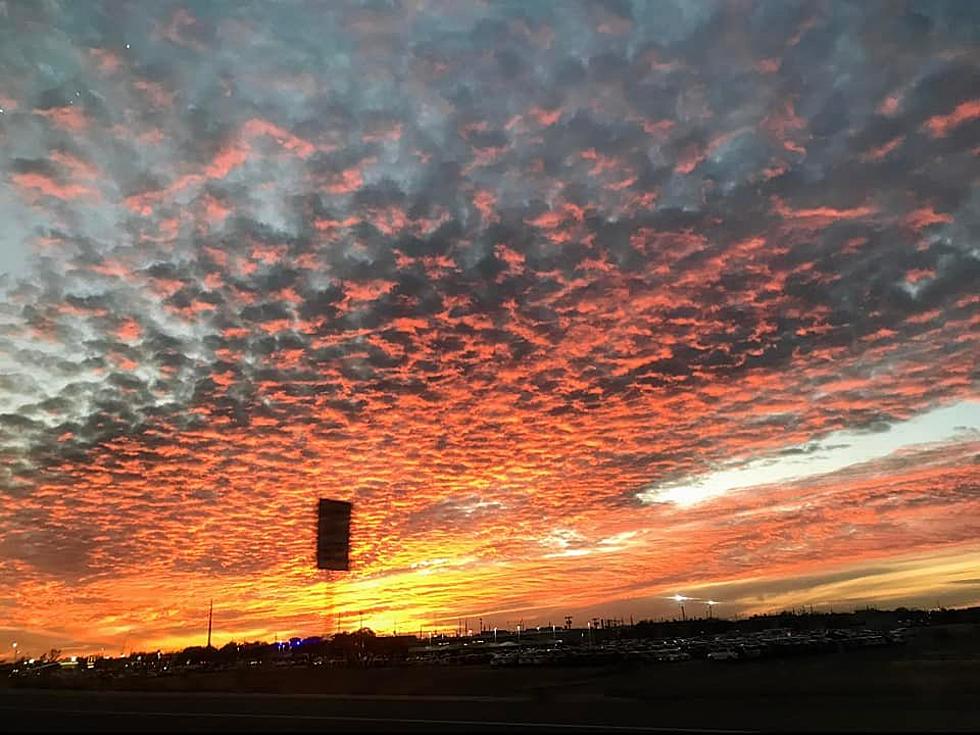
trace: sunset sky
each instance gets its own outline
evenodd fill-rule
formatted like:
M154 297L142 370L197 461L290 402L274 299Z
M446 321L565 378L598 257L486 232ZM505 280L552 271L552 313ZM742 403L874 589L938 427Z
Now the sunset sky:
M980 604L980 4L969 2L484 2L452 0L389 2L2 2L0 16L0 659L19 651L127 651L204 644L210 598L215 600L215 643L323 633L365 624L379 631L455 630L459 618L498 626L677 614L671 594L689 595L688 616L714 598L717 616L787 608ZM322 496L354 502L350 573L314 569L315 502Z

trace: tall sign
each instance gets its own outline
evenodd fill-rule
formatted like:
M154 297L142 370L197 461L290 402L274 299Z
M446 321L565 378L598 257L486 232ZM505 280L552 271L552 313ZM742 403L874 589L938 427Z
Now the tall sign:
M320 569L345 571L349 570L350 524L352 504L348 502L320 498L318 506L317 538L316 547L317 567Z

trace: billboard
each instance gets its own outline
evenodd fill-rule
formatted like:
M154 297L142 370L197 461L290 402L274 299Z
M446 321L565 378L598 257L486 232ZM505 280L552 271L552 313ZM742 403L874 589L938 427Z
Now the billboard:
M317 568L322 569L347 571L349 566L350 524L352 504L348 502L320 498L318 506L317 541Z

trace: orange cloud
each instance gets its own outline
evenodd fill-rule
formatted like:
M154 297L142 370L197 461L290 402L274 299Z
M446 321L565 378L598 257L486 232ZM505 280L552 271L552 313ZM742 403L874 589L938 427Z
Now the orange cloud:
M959 104L949 115L936 115L927 120L924 126L933 138L946 137L955 128L969 121L980 118L980 100L970 100Z
M79 184L60 184L50 177L39 173L18 173L12 175L11 179L14 184L22 189L33 198L37 195L49 196L65 201L86 198L94 198L98 196L98 191Z
M62 107L52 108L43 110L35 109L34 113L49 120L54 126L67 132L76 133L83 131L88 127L88 121L84 113L81 108L71 105L67 105Z

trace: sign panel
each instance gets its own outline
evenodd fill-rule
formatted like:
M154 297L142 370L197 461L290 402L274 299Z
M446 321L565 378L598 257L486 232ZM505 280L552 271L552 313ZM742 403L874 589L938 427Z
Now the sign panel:
M348 502L320 498L318 508L317 541L317 567L321 569L347 571L349 566L350 524L352 505Z

